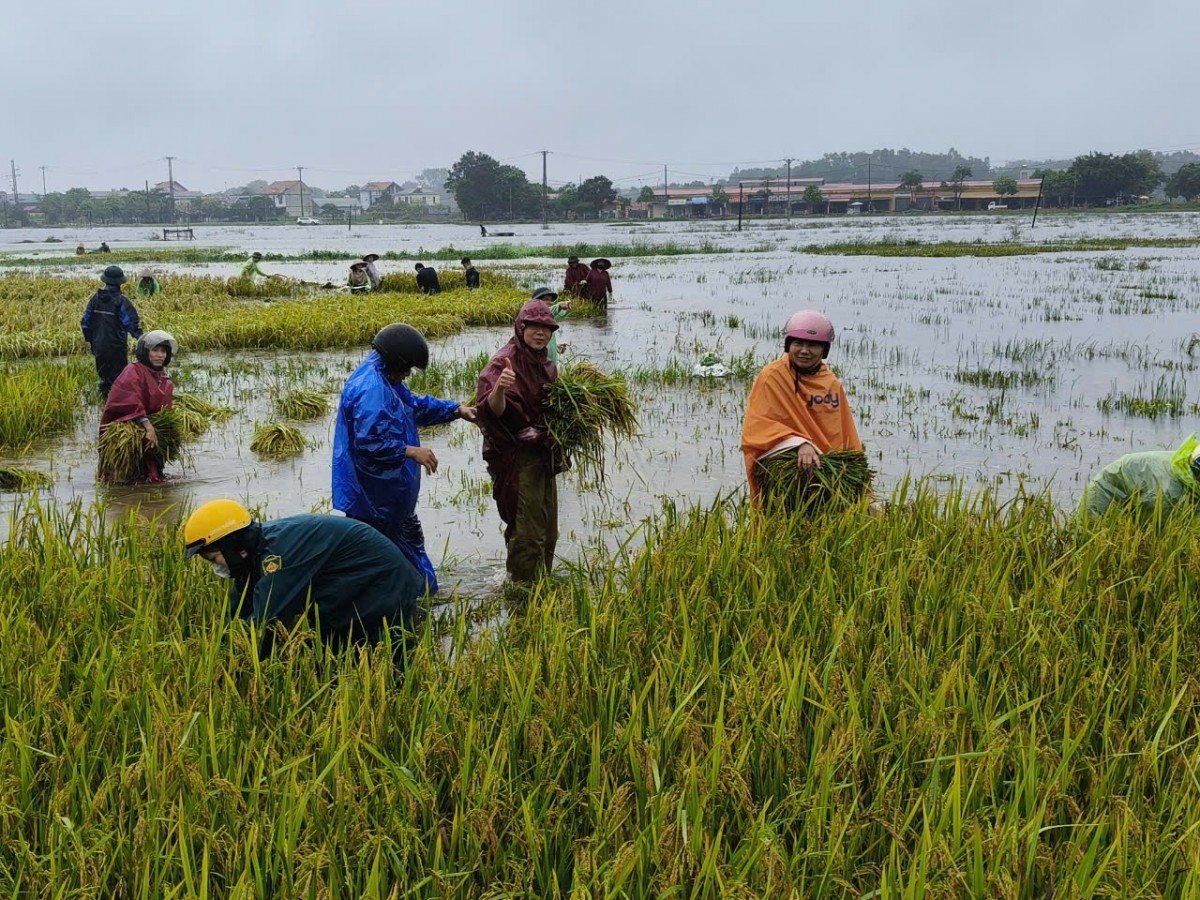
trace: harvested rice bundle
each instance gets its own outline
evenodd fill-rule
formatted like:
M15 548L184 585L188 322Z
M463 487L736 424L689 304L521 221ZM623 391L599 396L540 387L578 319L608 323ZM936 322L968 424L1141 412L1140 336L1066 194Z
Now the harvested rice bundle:
M232 416L233 410L227 407L220 406L197 395L176 393L174 397L173 408L193 412L201 416L210 423L216 421L222 421Z
M46 473L36 470L14 465L0 465L0 490L13 491L25 491L48 485L51 480Z
M207 421L193 411L171 409L160 410L149 417L158 438L158 448L152 447L146 439L144 427L133 422L118 422L107 425L101 430L98 446L99 463L98 476L101 481L112 483L136 483L148 480L149 472L148 462L155 461L161 466L171 462L182 462L186 460L185 442L193 439L207 428Z
M821 465L804 472L797 466L798 448L791 448L756 461L757 478L766 505L781 504L790 512L803 511L811 512L834 502L851 503L859 499L869 490L874 474L863 451L853 450L836 450L821 455Z
M545 403L547 427L550 435L569 463L573 465L582 477L593 475L604 480L604 439L607 434L614 440L632 437L637 433L636 409L629 396L624 376L606 374L590 363L578 363L560 369L558 379L548 387Z
M273 398L276 411L279 415L287 418L299 420L308 420L320 418L329 411L329 399L322 393L312 390L297 390L284 393L276 393Z
M282 459L302 453L307 447L307 442L302 432L293 426L282 423L274 422L256 427L250 450L270 459Z

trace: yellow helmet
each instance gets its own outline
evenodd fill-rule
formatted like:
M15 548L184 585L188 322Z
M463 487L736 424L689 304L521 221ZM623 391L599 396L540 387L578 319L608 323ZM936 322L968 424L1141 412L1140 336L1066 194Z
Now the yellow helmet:
M186 558L190 558L210 544L251 524L252 519L248 510L236 502L228 499L217 499L204 504L194 511L185 524L184 533L186 548Z

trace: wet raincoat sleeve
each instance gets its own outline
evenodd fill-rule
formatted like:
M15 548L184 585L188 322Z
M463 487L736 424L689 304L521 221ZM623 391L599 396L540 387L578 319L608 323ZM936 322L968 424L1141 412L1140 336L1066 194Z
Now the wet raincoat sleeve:
M127 421L139 421L173 405L173 382L167 376L156 377L149 368L139 363L131 363L125 368L113 383L102 414L101 425Z
M140 324L140 318L136 307L126 298L122 296L118 308L120 320L123 328L135 339L139 338L144 334Z
M92 329L91 325L93 316L93 312L96 301L95 295L92 296L86 307L80 322L81 331L85 342L90 345L92 341Z
M456 401L438 399L430 395L414 395L405 385L399 385L397 391L413 410L413 414L418 427L427 427L448 422L457 418L460 404Z

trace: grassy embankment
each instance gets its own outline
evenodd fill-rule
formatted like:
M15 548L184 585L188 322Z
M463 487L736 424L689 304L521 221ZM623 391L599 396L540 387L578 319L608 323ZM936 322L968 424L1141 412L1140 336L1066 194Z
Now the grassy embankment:
M1000 242L970 241L925 242L914 239L904 240L893 238L825 244L812 244L793 247L794 251L807 254L822 255L913 257L935 258L944 257L1000 257L1046 253L1123 250L1132 248L1171 249L1200 246L1200 237L1163 237L1159 238L1130 236L1114 238L1084 238L1034 243L1007 241Z
M863 896L1192 896L1200 887L1200 786L1195 777L1200 709L1200 531L1190 514L1154 528L1112 519L1089 531L1060 524L1045 497L1008 504L910 494L881 518L863 510L754 527L738 506L664 514L639 550L572 571L567 580L540 583L525 611L480 634L465 604L425 634L399 679L383 651L325 660L300 636L270 659L257 660L248 631L225 621L224 586L200 563L184 564L174 522L112 521L101 511L29 509L0 553L0 676L6 713L0 743L0 881L24 896L392 897L397 896Z
M407 321L431 337L447 336L473 325L509 324L528 295L511 281L496 276L481 290L466 292L461 273L450 272L442 280L447 290L433 299L417 294L413 275L387 275L384 292L356 296L277 281L255 287L242 282L195 276L165 276L162 295L136 300L144 329L168 329L180 342L181 355L203 350L273 349L304 350L367 346L378 329L393 321ZM0 385L0 449L14 449L69 428L87 401L98 403L91 360L79 330L79 317L99 282L85 278L58 278L15 273L0 277L0 367L5 377ZM67 361L35 359L66 355Z
M448 275L461 275L456 263L463 257L479 260L511 260L529 258L566 258L573 254L585 261L599 257L613 258L653 256L706 255L739 252L764 252L776 249L773 244L763 243L750 248L733 248L711 241L688 244L667 241L661 242L550 244L545 245L507 242L496 242L472 248L448 246L428 250L419 247L411 251L388 251L379 253L384 261L453 261L456 265L438 276L443 279ZM245 263L250 251L224 247L171 247L161 248L118 249L103 256L42 255L28 256L0 253L0 266L19 267L49 266L84 267L97 270L111 264L134 266L172 263L181 264ZM317 249L293 254L264 253L263 262L351 261L360 258L358 254L342 250Z

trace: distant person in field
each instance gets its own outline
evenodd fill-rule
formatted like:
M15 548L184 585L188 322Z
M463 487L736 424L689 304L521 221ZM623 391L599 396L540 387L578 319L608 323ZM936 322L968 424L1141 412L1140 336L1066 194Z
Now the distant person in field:
M558 379L558 370L546 351L551 338L559 326L545 301L532 299L523 306L514 323L514 337L493 355L478 378L475 406L484 439L482 453L492 482L492 493L505 528L508 576L515 582L530 582L552 569L558 534L558 501L556 477L564 468L563 458L548 433L543 404L547 386Z
M441 290L439 281L436 270L431 267L427 267L420 263L415 264L416 278L417 285L422 294L431 295L439 294Z
M433 450L422 446L418 429L461 419L474 423L477 410L452 400L414 394L404 383L414 370L428 368L430 351L422 334L408 324L396 323L384 327L372 340L372 352L346 382L336 418L333 451L332 491L334 508L377 529L389 539L420 572L431 594L439 589L435 571L426 551L423 529L416 511L423 470L433 475L439 462Z
M784 355L764 367L756 378L749 396L744 422L741 444L752 499L758 500L760 490L755 471L757 459L797 448L797 464L802 470L820 466L822 454L835 450L861 450L862 446L846 393L839 379L825 363L836 332L828 316L814 310L801 310L789 317L784 329Z
M371 290L371 285L366 262L360 261L351 264L348 279L348 285L352 294L365 294Z
M322 641L338 649L348 644L372 644L385 638L390 630L394 636L394 657L400 660L407 635L415 625L418 598L424 593L424 584L417 570L390 541L369 525L346 517L326 515L298 515L261 523L254 520L248 510L232 500L220 499L203 504L187 520L184 530L186 559L198 556L208 562L217 576L229 580L228 607L231 616L255 623L260 629L277 622L287 630L306 620L314 624ZM263 636L262 653L270 653L276 636L270 629Z
M575 297L581 297L585 296L589 266L582 264L577 256L573 255L569 257L564 280L563 293Z
M135 290L135 296L142 297L148 297L156 295L161 292L161 287L155 276L154 272L148 268L144 268L139 274L139 280Z
M611 267L611 261L601 258L593 261L590 266L587 275L585 296L602 312L606 311L612 296L612 284L608 271Z
M1177 450L1160 450L1137 452L1124 455L1106 466L1091 479L1086 488L1078 509L1079 514L1087 518L1097 518L1113 507L1144 520L1152 518L1159 508L1164 516L1180 506L1195 504L1200 498L1200 445L1194 433Z
M173 406L174 385L166 370L178 351L177 343L171 334L165 331L157 330L142 334L135 347L135 362L127 365L114 382L107 398L100 422L101 431L113 423L134 422L145 430L146 448L140 467L140 474L133 483L156 483L162 481L162 459L158 451L158 437L149 416Z
M488 233L486 227L482 224L480 224L481 237L487 237Z
M101 395L107 397L114 382L128 363L128 337L140 338L143 334L137 309L120 288L128 280L120 266L111 265L106 268L100 278L104 286L90 298L80 322L83 338L88 344L95 361Z
M571 300L559 301L557 294L546 287L538 287L532 293L531 299L543 301L548 305L556 323L560 322L568 316L572 305ZM557 341L558 331L552 333L547 348L547 355L551 362L557 363L559 354L560 346ZM561 347L565 351L569 346L564 343Z
M461 262L465 275L466 286L469 291L480 288L480 275L477 269L473 265L471 259L464 257Z
M76 255L85 255L87 251L86 250L85 245L81 243L77 245L77 246L75 251Z
M370 283L371 291L380 291L382 280L375 263L380 258L378 254L370 253L361 258L366 265L366 270Z
M259 284L268 279L278 278L280 276L263 272L259 264L264 258L262 253L256 251L242 269L240 278Z
M106 242L102 242L99 246L95 252L97 253L106 254L111 252L109 246Z

